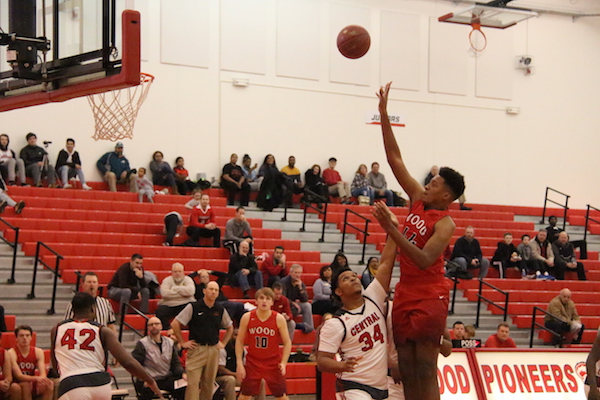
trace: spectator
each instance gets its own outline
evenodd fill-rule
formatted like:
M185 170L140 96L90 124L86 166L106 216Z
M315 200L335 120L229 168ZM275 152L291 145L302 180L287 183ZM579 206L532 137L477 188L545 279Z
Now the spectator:
M331 195L338 195L341 199L343 204L349 204L350 194L350 188L347 182L343 181L338 171L334 170L337 163L337 159L332 156L329 160L329 168L323 171L323 180L328 187L328 193Z
M476 334L476 330L474 325L466 325L465 328L465 339L471 339L475 338Z
M213 238L213 247L220 247L220 229L215 225L216 217L214 212L210 205L210 198L208 194L201 194L200 204L192 208L189 221L189 225L186 232L189 237L187 244L193 246L199 246L199 238Z
M537 279L547 279L554 278L549 276L544 267L544 263L540 262L534 258L534 253L531 244L530 235L524 234L521 238L521 243L517 246L517 250L522 259L520 262L522 270L526 270L528 274L533 271Z
M15 399L17 400L22 399L21 386L17 383L13 381L12 365L12 361L6 350L4 348L0 348L0 397L4 399ZM0 331L0 338L2 333L4 331Z
M250 187L243 174L241 167L237 163L238 157L235 153L230 156L230 162L223 167L220 186L227 192L228 198L228 205L233 205L234 203L235 197L238 192L240 193L240 205L245 207L249 204Z
M164 154L160 151L155 151L153 155L153 159L150 163L150 169L152 173L152 180L153 184L161 186L167 186L171 188L171 194L179 195L177 184L176 186L176 174L170 166L168 162L164 161Z
M182 231L184 226L183 221L181 214L175 211L173 211L166 214L164 218L165 227L164 228L164 232L167 236L163 245L168 246L173 246L173 242L174 238L180 235Z
M116 329L115 325L116 319L112 306L107 299L98 295L98 291L99 283L97 274L92 271L87 271L84 276L81 291L89 294L96 300L96 316L95 321L101 325L106 326L116 333ZM65 320L74 318L74 315L71 302L69 302L66 309L65 316Z
M93 188L87 185L83 171L81 167L81 160L78 152L74 150L75 142L71 137L66 140L66 148L59 152L56 164L56 169L60 176L63 184L64 189L72 188L73 187L69 182L69 178L78 177L84 190L90 190Z
M235 217L227 221L223 241L223 246L229 250L231 254L235 254L238 250L239 243L243 241L248 242L250 248L249 252L253 255L253 245L252 230L250 225L245 216L245 207L240 206L236 209L236 213Z
M120 266L113 276L108 286L108 295L109 299L119 301L119 312L121 312L124 303L137 299L141 299L140 310L143 314L148 312L149 290L146 286L146 281L144 280L143 261L143 255L137 254L133 254L130 261Z
M229 341L233 333L233 326L232 321L224 307L216 302L219 292L219 285L215 282L209 282L204 290L204 295L203 299L193 303L189 303L179 315L175 318L171 324L175 335L182 348L187 349L186 370L188 383L185 398L190 399L211 400L213 396L213 388L218 368L219 352ZM189 329L189 340L184 342L181 333L181 327L186 325ZM219 339L219 329L223 328L227 330L221 342Z
M319 273L320 277L313 283L313 291L312 314L322 315L335 312L331 297L332 293L332 288L331 284L332 276L332 268L328 265L322 266Z
M347 258L344 253L340 251L334 256L334 260L333 261L330 265L333 274L336 274L339 270L347 268L350 268L348 262Z
M42 187L41 180L45 171L48 181L48 187L56 187L55 180L55 168L49 163L47 151L37 145L37 135L31 132L26 135L26 139L28 143L20 152L20 158L24 161L26 175L32 178L35 186Z
M8 180L10 185L16 185L16 172L18 171L21 186L28 186L26 182L25 167L23 160L21 158L17 158L15 152L8 147L9 143L9 136L5 134L0 134L0 170L4 179Z
M240 243L238 253L231 255L228 270L230 285L235 287L239 287L242 289L244 298L246 299L250 298L248 292L251 285L257 290L263 287L263 281L262 274L258 269L256 262L253 255L249 254L249 244L245 241Z
M175 343L171 338L164 336L161 333L163 327L159 318L155 317L151 317L147 322L147 335L138 341L131 355L144 367L147 372L156 382L160 389L168 391L173 399L178 400L183 400L185 396L185 387L175 389L175 381L182 378L186 379L187 377L181 364ZM143 381L135 380L136 391L140 393L139 400L150 400L155 397L153 391L145 385Z
M511 233L505 233L503 237L504 241L498 242L496 250L491 262L497 262L501 263L501 277L504 277L504 272L509 268L520 268L522 258L513 243L513 237ZM522 268L522 275L525 276L526 274L526 269Z
M583 264L576 259L575 252L573 244L569 242L569 238L567 232L561 231L558 236L558 239L552 243L552 248L555 258L554 263L556 280L564 280L564 275L566 270L576 271L579 280L586 280L586 276Z
M23 399L31 399L38 396L43 400L52 400L54 393L54 382L47 377L47 371L43 349L31 345L33 333L32 327L25 325L20 325L15 330L16 342L16 346L8 350L8 355L11 359L12 367L12 374L15 381L20 385Z
M550 225L546 227L547 237L548 241L552 244L553 243L558 239L558 235L564 230L556 226L557 222L557 217L553 215L551 216L550 216L548 220Z
M210 275L217 276L218 278L217 283L219 287L223 286L219 282L227 277L227 273L216 271L201 269L202 270L195 271L188 275L191 279L195 279L195 277L199 277L200 283L196 285L196 292L195 294L196 300L201 300L204 296L204 290L210 281ZM239 322L242 316L246 311L244 306L245 305L239 302L231 302L220 290L216 302L224 307L233 321L235 326L239 326Z
M467 339L466 334L465 326L463 322L461 321L457 321L453 323L452 336L454 340L460 340Z
M295 156L291 155L288 159L288 165L282 168L281 172L288 178L286 186L288 189L288 194L290 202L291 205L291 197L292 193L297 194L303 193L304 189L304 185L301 178L301 172L295 165L296 161Z
M284 177L277 167L275 159L272 154L268 154L265 158L264 161L259 170L258 175L262 180L257 198L257 206L261 208L265 211L271 211L275 208L278 207L284 198L283 187L284 181Z
M284 316L290 338L293 341L295 330L297 325L293 318L293 314L291 310L290 302L287 297L283 296L283 288L280 282L275 282L271 287L274 293L274 304L273 302L272 310L276 311Z
M166 329L170 329L170 321L182 311L188 303L196 301L194 296L196 289L195 283L190 277L185 275L184 266L177 262L172 265L171 272L171 276L166 276L160 287L160 292L162 299L160 304L156 310L156 316L160 319L162 327Z
M544 229L540 229L533 241L530 242L531 247L532 251L532 255L533 259L537 262L537 267L541 272L544 276L548 276L548 268L554 268L554 255L551 243L547 239L547 231Z
M114 151L105 153L97 162L96 166L103 176L109 187L109 191L116 192L117 190L116 184L118 183L129 184L129 192L136 192L137 188L135 182L135 175L136 171L131 169L128 159L123 154L123 142L117 142Z
M153 199L154 195L154 187L152 183L149 179L145 177L146 172L145 168L141 167L137 172L137 177L135 178L135 182L138 194L138 201L143 204L143 198L145 195L150 203L154 203Z
M4 212L6 206L14 207L15 214L20 214L25 206L25 202L21 201L17 202L10 197L7 193L8 189L4 180L0 174L0 214Z
M486 342L484 347L501 348L515 348L517 347L513 339L509 337L510 333L510 326L507 322L502 322L498 326L495 334L490 335Z
M276 282L279 282L281 278L285 277L289 274L289 270L286 265L286 256L284 252L285 251L283 246L276 246L272 256L266 258L263 262L260 269L263 277L263 286L270 287Z
M439 171L439 169L437 165L433 165L430 170L429 174L427 176L424 181L424 185L426 186L431 180L434 176L438 175ZM458 199L460 205L460 209L463 210L472 210L472 208L465 205L466 201L466 196L465 198L464 192Z
M358 199L361 195L369 198L369 204L372 205L375 197L375 193L372 187L370 187L369 182L367 175L367 168L365 164L360 164L359 167L351 184L351 192L352 196Z
M553 335L552 343L556 345L561 344L576 344L580 343L585 328L578 315L575 303L571 300L572 294L568 288L563 288L558 295L550 301L546 311L555 318L548 315L544 317L545 323L545 327L561 335L561 339Z
M203 192L199 189L195 189L192 194L192 198L185 204L185 208L191 210L195 207L200 205Z
M302 315L303 322L302 325L304 332L308 333L314 330L314 324L312 316L312 309L310 304L308 301L308 296L305 283L303 282L301 278L303 270L302 266L298 264L293 264L290 269L290 274L280 280L283 288L283 293L290 301L293 315Z
M371 170L368 174L368 179L369 185L374 189L375 199L380 198L386 198L386 205L390 206L394 206L394 199L393 192L387 189L387 183L384 175L379 172L380 166L378 162L372 162Z
M177 188L178 194L185 195L189 192L193 192L196 188L196 184L189 178L189 174L188 170L184 166L184 157L177 157L175 161L175 167L173 168L175 181Z
M465 235L456 240L453 250L452 257L452 261L459 265L462 271L466 273L468 269L480 269L479 278L486 278L489 266L489 261L483 257L479 242L474 236L475 232L473 226L468 226L465 230Z
M252 192L258 192L260 184L258 177L258 173L256 170L258 166L256 162L252 167L252 160L248 154L244 154L241 167L244 177L246 181L250 186Z
M328 202L328 188L326 184L321 176L321 169L319 165L315 164L310 169L305 172L305 187L322 198L312 198L315 197L309 194L305 194L305 201L318 203L320 208L321 202Z
M370 257L366 267L362 274L361 278L362 286L366 289L371 282L375 279L376 274L379 267L379 257Z

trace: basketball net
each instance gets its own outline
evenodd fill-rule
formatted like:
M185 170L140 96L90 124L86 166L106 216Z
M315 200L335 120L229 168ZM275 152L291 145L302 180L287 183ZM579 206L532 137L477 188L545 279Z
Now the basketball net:
M134 124L139 110L146 98L155 76L141 72L140 77L140 84L126 88L95 94L88 96L88 101L94 114L95 126L95 133L92 137L96 140L109 140L114 142L124 139L132 139Z
M481 29L481 24L479 16L473 15L471 22L472 30L469 34L469 41L473 50L476 52L481 52L486 49L487 43L487 37Z

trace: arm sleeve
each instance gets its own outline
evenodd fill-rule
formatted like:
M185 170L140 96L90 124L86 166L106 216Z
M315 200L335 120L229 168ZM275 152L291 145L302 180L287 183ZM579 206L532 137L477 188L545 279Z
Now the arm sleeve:
M180 295L186 297L194 296L195 295L196 287L194 282L191 278L186 276L184 279L183 285L179 292Z
M303 281L302 285L302 289L301 293L298 289L299 293L299 300L302 302L308 302L309 298L308 297L308 293L306 289L306 286Z
M337 353L340 347L345 330L343 323L340 319L335 317L325 322L325 323L322 327L319 334L319 346L318 350L321 351L334 354Z
M161 284L160 289L161 296L164 300L168 300L174 297L178 297L176 291L175 293L172 289L173 283L173 279L167 279L170 277L166 277Z
M110 153L106 153L97 161L96 165L99 171L103 174L104 174L107 172L106 163L107 165L108 154Z
M232 325L233 323L233 322L229 314L226 309L224 309L222 318L221 325L222 328L226 328Z
M326 296L323 292L323 283L321 279L317 279L313 285L313 300L329 300L329 296Z

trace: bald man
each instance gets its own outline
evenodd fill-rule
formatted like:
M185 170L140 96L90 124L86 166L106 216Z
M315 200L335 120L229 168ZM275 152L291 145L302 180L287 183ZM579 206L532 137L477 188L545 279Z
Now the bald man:
M196 302L188 304L173 321L171 325L178 342L183 348L188 349L186 364L186 370L188 381L184 400L208 400L212 398L214 384L218 368L219 352L231 338L233 333L233 324L229 315L223 306L216 302L219 292L219 285L211 280L204 289L204 297ZM181 333L181 327L186 325L189 329L189 340L184 342ZM219 340L219 328L225 328L226 332L222 341Z
M553 344L558 345L562 344L579 343L584 330L584 325L582 324L576 308L575 303L571 300L572 294L568 288L565 288L560 291L559 295L552 299L548 305L547 312L557 318L553 318L548 315L545 316L545 327L557 333L562 335L562 339L557 337L553 337Z
M561 231L558 235L557 240L552 243L552 249L554 256L554 270L556 279L560 280L564 280L565 271L576 271L579 280L586 280L586 276L583 264L576 259L575 252L573 244L569 242L569 236L565 231Z
M169 329L171 320L183 310L187 304L195 301L196 286L193 280L185 274L184 267L181 263L176 262L172 265L171 272L171 276L166 277L163 281L160 288L162 300L156 311L156 315L160 320L165 329Z
M187 379L180 361L175 343L171 338L161 335L161 331L163 327L159 318L155 317L151 317L147 322L147 329L148 335L140 339L131 355L143 366L146 371L156 382L160 389L169 391L175 400L184 400L185 388L181 386L178 390L174 388L175 381L181 379ZM143 382L139 380L135 382L136 390L140 393L139 400L149 400L153 398L154 394Z

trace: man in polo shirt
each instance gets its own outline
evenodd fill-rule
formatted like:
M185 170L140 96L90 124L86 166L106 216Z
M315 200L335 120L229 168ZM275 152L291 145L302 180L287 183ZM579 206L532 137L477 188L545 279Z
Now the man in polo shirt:
M215 303L220 291L217 282L211 281L205 286L203 299L187 305L177 317L172 321L171 325L178 342L182 344L183 348L188 349L186 367L188 382L185 395L185 400L210 400L213 395L213 388L218 368L219 352L231 338L233 333L233 326L231 318L222 305ZM181 333L181 327L186 325L189 327L189 340L184 342ZM225 328L226 332L223 341L219 340L219 328ZM198 394L199 386L201 390Z
M115 325L116 319L112 306L108 299L98 296L98 291L99 283L97 274L89 270L83 277L82 291L89 294L96 299L96 317L95 321L102 325L106 326L113 330L116 334L116 329ZM74 316L71 303L69 303L66 310L65 319L72 319Z

